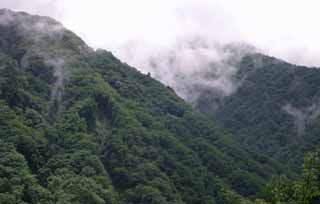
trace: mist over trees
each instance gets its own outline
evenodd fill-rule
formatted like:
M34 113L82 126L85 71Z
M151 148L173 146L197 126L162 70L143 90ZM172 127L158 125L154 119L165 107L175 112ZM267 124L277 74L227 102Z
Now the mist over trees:
M315 123L305 125L305 134L309 134L315 146L318 140L316 136L318 132L317 114L312 114L315 94L318 72L312 69L310 73L302 68L296 69L285 63L265 56L248 54L235 57L233 62L229 57L218 61L225 65L231 65L238 70L225 78L242 82L232 91L218 95L220 102L227 99L225 103L218 103L214 100L205 104L189 104L177 95L173 89L142 73L117 59L111 52L91 49L76 35L51 18L30 15L26 13L0 10L0 188L0 203L9 204L21 203L36 204L103 204L107 203L154 204L214 204L293 203L304 204L318 202L318 153L307 155L301 176L296 167L303 161L293 166L288 165L276 156L271 157L269 152L260 151L253 145L244 140L244 132L240 133L213 118L216 112L224 109L238 99L228 100L243 91L249 82L262 82L263 78L255 78L255 74L272 70L280 77L292 76L305 97L289 102L285 96L281 105L282 115L292 122L287 130L294 136L300 136L295 132L293 115L303 115ZM285 82L267 74L272 79L269 84L260 83L260 86L272 95L274 86L288 89ZM197 96L197 102L207 93L216 100L218 91L210 92L204 89L202 95ZM240 114L248 101L239 96L244 105L231 107ZM271 113L269 109L259 110L253 113L258 116L266 112ZM284 66L288 73L273 69L276 66ZM300 156L307 150L314 150L315 147L305 146L304 151L299 151ZM208 69L223 70L214 63ZM204 60L203 66L210 65L216 61ZM238 63L244 63L246 69L236 67ZM216 80L213 72L206 80ZM310 77L310 81L302 83L299 77L304 79ZM288 98L293 98L296 92L289 92ZM248 139L256 139L254 134L248 134ZM270 136L268 142L279 142ZM265 133L269 126L258 129ZM257 97L260 102L273 103ZM301 114L292 114L297 108ZM223 108L210 109L210 105ZM252 132L259 128L252 125ZM264 69L257 65L269 67ZM280 148L282 154L287 152ZM189 82L193 88L195 83Z

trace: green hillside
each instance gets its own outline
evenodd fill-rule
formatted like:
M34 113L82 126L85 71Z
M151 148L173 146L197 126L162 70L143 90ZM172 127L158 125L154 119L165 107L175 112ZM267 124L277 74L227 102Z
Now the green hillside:
M177 96L172 89L116 59L111 53L103 50L93 51L77 36L52 19L4 10L0 10L0 159L0 203L7 204L23 203L60 204L102 204L106 203L159 204L173 203L200 204L249 203L249 198L254 198L273 175L291 173L288 169L264 155L256 152L239 142L237 138L205 116L192 110L190 106Z
M241 63L238 66L238 71L234 78L241 83L236 92L220 100L218 110L209 107L216 107L215 95L209 92L204 92L198 103L198 107L202 112L207 113L226 128L230 130L245 144L256 149L255 151L262 152L279 161L287 164L297 170L302 163L304 153L314 150L319 144L319 118L320 114L319 110L320 94L319 84L320 80L320 69L297 66L273 58L258 54L250 54L242 59Z

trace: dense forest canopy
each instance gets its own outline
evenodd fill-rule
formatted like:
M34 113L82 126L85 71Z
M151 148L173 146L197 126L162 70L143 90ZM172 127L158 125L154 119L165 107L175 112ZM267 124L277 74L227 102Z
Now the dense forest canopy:
M284 175L288 180L299 179L295 171L280 162L277 157L273 158L242 141L243 135L221 126L210 117L195 110L183 100L177 96L173 90L115 58L110 52L103 50L94 50L89 47L76 35L51 18L13 12L8 10L0 10L0 178L0 203L7 204L23 203L60 204L102 204L106 203L155 204L179 203L184 204L227 204L269 202L285 202L291 192L286 192L287 198L277 198L273 190L275 175ZM307 198L303 198L303 202L309 201L319 194L317 187ZM314 186L318 185L318 180L313 178ZM310 169L307 160L305 168Z
M255 148L255 151L266 153L268 156L285 163L292 168L298 171L302 163L304 154L310 151L314 151L318 147L320 143L318 135L319 131L319 111L320 93L318 88L320 79L320 69L316 68L309 68L290 64L277 59L259 54L245 56L238 66L238 71L234 78L241 84L234 93L221 99L217 102L215 94L209 90L203 90L202 94L196 106L202 112L210 116L238 137L242 142ZM217 105L219 109L214 109Z

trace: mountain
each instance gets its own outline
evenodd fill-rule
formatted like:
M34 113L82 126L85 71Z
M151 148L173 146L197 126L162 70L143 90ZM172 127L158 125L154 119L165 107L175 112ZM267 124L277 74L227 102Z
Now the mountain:
M221 125L229 130L240 139L243 143L252 147L258 152L266 153L268 156L288 165L297 170L300 166L302 162L304 153L314 150L320 144L319 137L319 118L320 114L319 110L320 94L319 89L320 83L320 69L293 65L278 59L264 55L251 53L244 56L237 66L237 71L234 75L234 80L238 82L237 90L225 97L218 97L213 91L203 89L196 105L197 109L213 118Z
M291 174L285 166L261 153L256 152L250 147L240 142L238 138L203 114L199 113L175 94L173 90L115 58L110 52L103 50L94 50L89 47L76 35L51 18L38 16L2 9L0 13L0 175L0 203L58 203L94 204L113 203L152 203L156 204L177 203L195 204L212 203L224 204L250 203L249 198L253 198L262 190L264 185L274 174ZM292 107L299 107L296 103L292 103Z

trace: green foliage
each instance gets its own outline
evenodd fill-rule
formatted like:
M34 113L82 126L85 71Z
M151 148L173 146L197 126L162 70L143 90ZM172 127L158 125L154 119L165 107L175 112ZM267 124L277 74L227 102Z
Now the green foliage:
M244 143L253 147L255 152L266 153L270 157L288 165L297 172L303 161L303 156L306 151L311 151L320 144L318 135L319 131L318 115L320 94L319 90L320 70L315 68L302 67L289 64L274 58L258 54L255 54L244 57L238 67L238 71L233 79L240 84L234 93L222 99L220 103L215 103L214 99L217 95L209 91L203 93L198 102L197 108L204 113L212 117L226 128L230 130ZM218 106L219 108L214 109L210 106L214 107ZM292 176L289 171L287 175Z
M296 181L292 181L282 176L273 179L268 185L265 191L265 199L271 203L278 204L282 203L303 204L315 204L320 202L320 182L319 178L320 172L320 161L319 152L314 152L316 153L311 153L306 155L303 166L301 178Z
M161 204L237 204L251 203L243 196L254 197L273 174L281 173L285 170L282 166L261 154L254 152L247 146L240 143L234 136L218 126L207 117L194 111L169 88L148 76L121 62L110 53L102 50L94 51L87 47L76 35L62 28L47 34L33 29L35 23L44 21L47 29L60 27L54 20L18 13L15 25L0 25L0 46L0 166L0 201L4 203L97 204L111 203L128 204L148 203ZM19 30L21 23L29 25L29 30Z
M17 152L12 144L6 143L2 140L0 140L0 199L1 203L7 204L18 203L50 203L51 198L49 192L45 189L40 186L34 176L31 174L26 161L23 156Z

